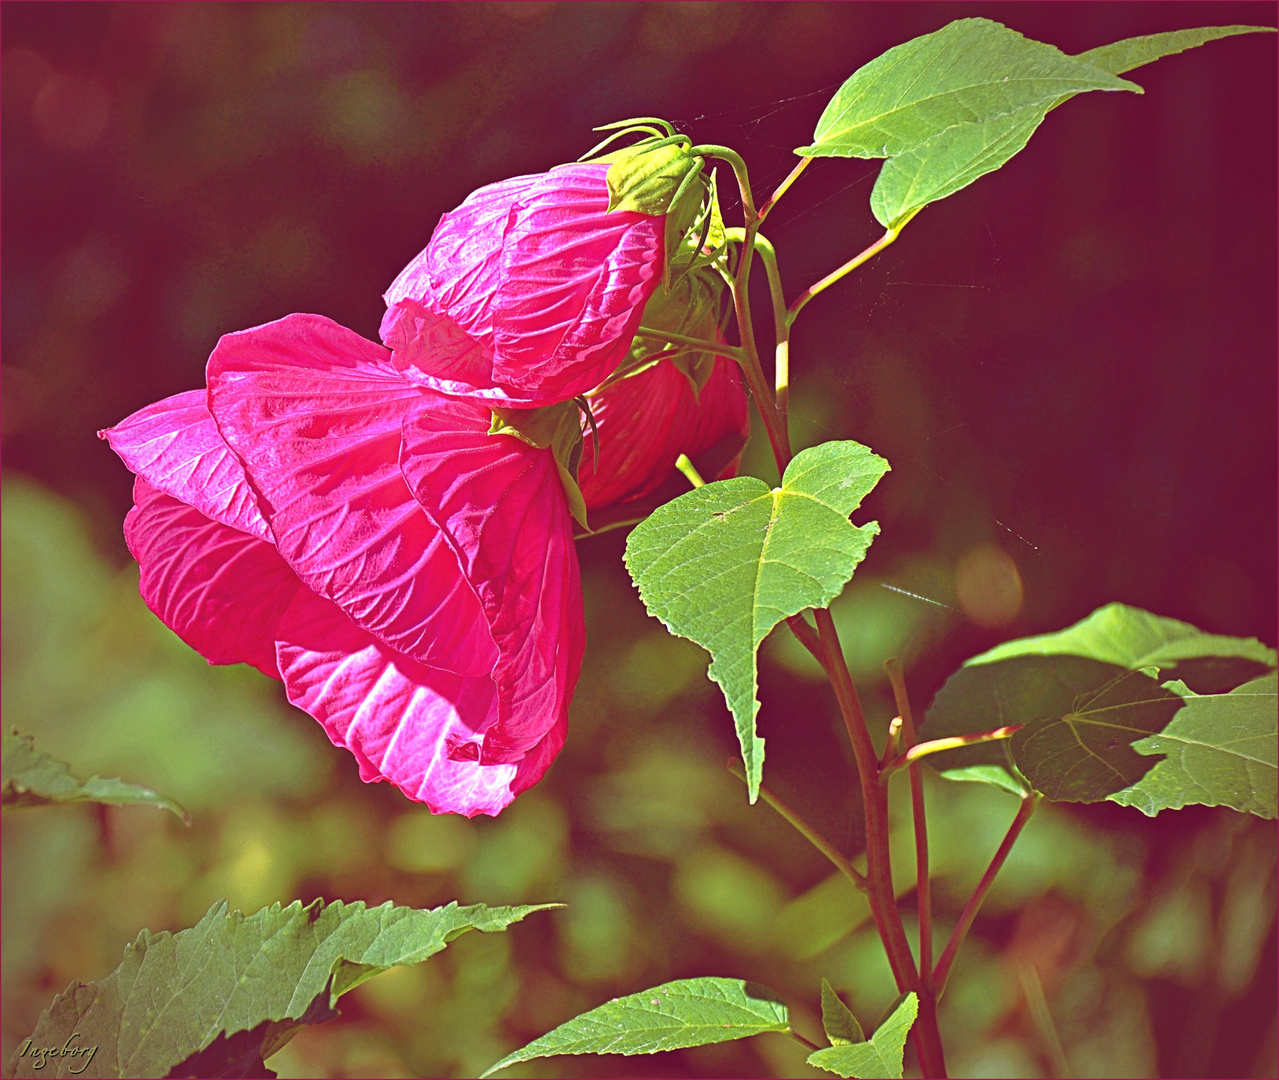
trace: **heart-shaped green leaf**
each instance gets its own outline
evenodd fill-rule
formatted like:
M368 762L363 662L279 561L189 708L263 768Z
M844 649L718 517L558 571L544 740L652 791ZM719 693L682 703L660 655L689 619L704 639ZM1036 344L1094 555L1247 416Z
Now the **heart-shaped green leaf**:
M705 485L662 506L630 533L624 560L648 610L676 634L691 639L712 653L709 676L720 685L736 724L752 803L759 794L765 743L756 733L756 653L761 642L780 621L805 609L829 605L851 577L878 530L877 522L854 527L847 518L888 469L887 462L856 442L831 442L800 452L787 467L780 488L772 489L756 478L742 477Z
M1276 815L1274 651L1255 640L1203 634L1191 625L1113 603L1064 631L1009 642L968 661L942 688L928 711L922 737L930 739L966 734L1010 724L1025 725L1008 743L985 743L929 758L943 774L956 779L982 779L1017 791L1023 779L1050 798L1071 801L1109 800L1137 807L1147 814L1191 804L1224 805L1270 818Z

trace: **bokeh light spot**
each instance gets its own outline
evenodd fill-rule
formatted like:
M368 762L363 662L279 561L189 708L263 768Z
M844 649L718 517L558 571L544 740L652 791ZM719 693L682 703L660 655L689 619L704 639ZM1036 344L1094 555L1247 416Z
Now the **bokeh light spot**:
M971 621L982 627L999 627L1012 622L1021 611L1024 599L1024 592L1021 578L1015 562L1004 550L992 544L982 544L968 550L959 560L955 575L956 592L961 608Z

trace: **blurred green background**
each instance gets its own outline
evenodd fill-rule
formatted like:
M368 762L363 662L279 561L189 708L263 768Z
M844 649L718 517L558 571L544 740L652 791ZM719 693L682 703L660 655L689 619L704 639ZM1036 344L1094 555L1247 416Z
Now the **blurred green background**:
M467 935L427 964L382 975L344 999L342 1020L304 1033L271 1062L283 1076L467 1076L584 1008L669 979L707 973L756 979L781 990L815 1038L819 978L828 977L867 1025L896 996L863 902L764 805L751 808L727 770L732 728L700 651L645 617L621 566L618 532L581 542L590 644L567 747L545 780L496 820L433 817L383 785L361 785L353 762L253 670L209 667L145 611L120 533L131 478L94 433L155 398L197 386L217 336L299 310L320 312L375 338L383 290L447 210L478 184L570 160L592 145L591 125L649 112L744 154L761 192L783 177L838 82L886 48L959 17L984 15L1073 53L1123 36L1216 23L1273 23L1271 4L9 4L3 9L4 717L83 774L118 774L178 798L193 814L191 830L151 809L60 808L6 815L3 828L3 1049L5 1060L68 981L104 976L139 930L189 926L220 896L248 911L277 900L568 902L501 935ZM855 436L894 464L865 510L884 530L836 613L875 730L892 716L881 660L901 654L919 712L959 661L1004 638L1062 627L1114 599L1223 633L1275 639L1275 43L1263 35L1220 42L1135 72L1145 96L1090 94L1059 110L1007 168L920 215L892 250L806 309L793 349L796 444ZM1040 809L1003 872L959 961L941 1012L953 1076L1049 1076L1046 1040L1026 1003L1026 971L1036 971L1075 1076L1275 1076L1275 832L1271 824L1201 807L1155 818L1108 805ZM852 851L860 834L833 702L791 641L777 635L761 656L766 780ZM875 163L819 161L779 207L769 225L791 296L878 235L866 205ZM1016 809L1011 797L971 784L929 786L939 931L946 933ZM799 1045L767 1037L650 1058L564 1058L523 1066L525 1076L809 1076ZM900 833L899 891L912 898L908 831ZM772 466L757 439L749 463L764 477Z

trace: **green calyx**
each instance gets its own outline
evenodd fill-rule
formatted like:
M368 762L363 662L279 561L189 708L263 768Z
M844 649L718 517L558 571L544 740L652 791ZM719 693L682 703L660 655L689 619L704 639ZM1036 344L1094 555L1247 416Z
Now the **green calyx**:
M723 227L713 180L704 175L705 161L686 136L677 134L669 123L651 118L638 118L599 128L613 132L585 157L589 158L626 135L644 135L638 142L593 159L610 166L606 177L609 193L608 212L631 211L665 218L665 262L663 280L668 286L673 278L687 272L708 246L713 250L723 245L713 237L716 222L720 233ZM682 250L691 239L695 243L691 251Z
M535 409L493 409L489 435L511 436L539 449L549 448L554 456L572 515L581 526L589 531L585 503L576 478L582 450L583 437L578 402L571 400L551 406Z
M660 286L646 305L640 325L646 330L665 331L712 343L721 337L721 300L725 287L716 274L703 267L678 278L668 286ZM689 379L696 395L705 386L713 370L716 352L684 345L674 345L661 338L640 332L633 340L626 358L599 389L604 389L623 379L638 375L667 358Z

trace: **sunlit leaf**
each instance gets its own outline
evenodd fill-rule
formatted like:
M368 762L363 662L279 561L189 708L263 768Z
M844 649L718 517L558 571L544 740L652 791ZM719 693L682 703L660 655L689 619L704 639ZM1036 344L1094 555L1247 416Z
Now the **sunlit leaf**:
M999 168L1024 147L1049 110L1046 106L1008 113L977 123L956 124L884 163L871 194L871 208L876 220L887 228L895 228L912 212L954 193L982 176Z
M736 724L752 802L757 796L764 756L764 741L756 734L757 649L774 625L807 608L829 605L847 583L879 529L876 522L854 527L847 518L888 469L888 463L857 442L831 442L800 452L786 469L781 488L771 489L762 481L748 476L707 484L661 507L630 533L624 560L648 610L676 634L693 640L713 655L708 675L721 686Z
M1223 805L1266 818L1276 818L1276 676L1271 673L1224 694L1196 695L1178 680L1165 683L1159 692L1180 700L1168 722L1148 735L1142 726L1133 730L1126 710L1093 711L1074 721L1037 721L1014 736L1012 749L1015 760L1032 783L1051 797L1063 798L1046 789L1056 774L1086 771L1093 755L1107 769L1117 768L1115 758L1126 755L1128 746L1145 763L1155 763L1122 789L1105 793L1110 801L1136 807L1148 815L1193 804ZM1085 801L1090 801L1088 785L1076 784ZM1110 785L1104 777L1099 783L1102 791Z
M468 930L499 931L548 905L495 908L479 905L418 910L385 904L377 908L318 900L309 905L272 906L249 916L228 911L225 901L214 905L195 927L173 934L141 931L115 971L95 983L73 983L46 1009L30 1038L19 1045L11 1066L15 1076L95 1077L233 1076L256 1077L275 1075L262 1064L304 1025L333 1018L338 997L389 967L422 962ZM83 1048L84 1053L40 1057L35 1048Z
M1229 25L1190 29L1147 35L1125 39L1078 54L1075 58L1117 75L1144 65L1158 59L1196 47L1209 41L1241 34L1260 32L1275 33L1275 27L1243 25Z
M1048 112L1078 93L1094 90L1141 90L1136 84L1117 77L1120 73L1220 37L1272 28L1234 26L1181 31L1129 39L1070 57L1049 44L1030 40L996 22L975 18L960 20L894 48L859 69L843 84L819 119L812 144L795 151L802 156L888 158L872 193L872 211L883 226L895 229L923 206L948 196L1002 165L1024 147Z
M190 825L190 820L185 810L175 802L149 789L114 778L91 777L82 783L73 776L68 765L36 749L31 736L21 734L15 729L5 729L3 736L3 786L1 798L5 810L42 805L88 802L116 805L146 804L169 810Z
M1279 653L1254 638L1240 638L1203 633L1190 624L1114 602L1099 609L1080 622L1062 631L1019 639L998 646L967 662L971 665L993 662L1019 656L1074 655L1134 670L1158 668L1163 678L1183 678L1200 693L1230 689L1279 664Z
M999 168L1024 147L1047 113L1083 90L1112 88L1092 86L1075 88L1055 98L1045 98L993 116L962 120L887 160L872 191L871 206L878 222L891 228L908 215L963 188L983 175ZM1265 27L1231 26L1187 30L1122 40L1069 58L1115 75L1221 37L1273 29Z
M918 1012L918 999L914 993L907 993L867 1041L835 1046L816 1051L807 1058L808 1063L847 1078L890 1078L896 1080L902 1076L905 1043Z
M795 151L804 156L893 157L958 124L979 124L998 116L1047 105L1065 94L1088 90L1137 90L1141 88L1044 43L1030 40L997 22L981 18L959 19L935 32L896 46L860 68L843 84L819 118L812 145Z
M763 1033L789 1031L788 1008L774 992L757 984L734 979L705 977L673 981L640 993L618 998L576 1017L498 1062L481 1076L486 1077L517 1062L558 1055L592 1053L633 1055L659 1052L728 1041Z

